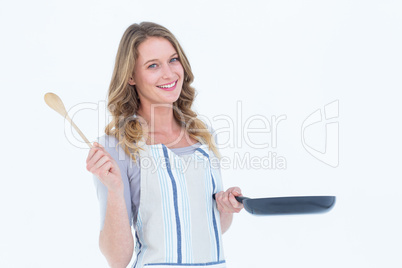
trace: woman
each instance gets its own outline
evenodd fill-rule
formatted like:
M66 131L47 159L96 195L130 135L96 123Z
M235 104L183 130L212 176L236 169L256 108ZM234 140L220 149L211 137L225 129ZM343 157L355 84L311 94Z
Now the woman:
M220 175L220 169L212 162L219 155L212 135L206 126L191 109L196 92L191 86L193 75L188 61L176 38L166 28L153 23L145 22L131 25L124 34L120 43L108 96L108 109L114 117L105 130L106 135L100 138L88 154L87 169L93 174L101 207L101 215L100 248L111 267L126 267L131 260L134 248L134 240L131 230L132 223L135 230L135 244L136 259L134 267L149 265L160 267L182 267L198 265L205 265L213 267L225 267L221 236L230 226L234 213L238 213L243 207L234 197L241 195L241 190L236 186L223 191Z

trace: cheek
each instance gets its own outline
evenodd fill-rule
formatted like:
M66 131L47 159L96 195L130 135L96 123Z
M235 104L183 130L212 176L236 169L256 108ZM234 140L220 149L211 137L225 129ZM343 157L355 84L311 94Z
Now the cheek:
M146 87L151 86L157 85L156 84L158 80L158 75L155 73L149 73L145 74L143 73L139 73L138 76L137 80L138 86Z
M181 75L184 76L184 69L180 63L180 65Z
M145 83L149 86L154 86L158 84L158 81L160 76L158 74L154 73L150 75L148 75L145 77L144 78Z
M180 64L176 66L175 72L179 74L181 78L184 78L184 69L181 64Z

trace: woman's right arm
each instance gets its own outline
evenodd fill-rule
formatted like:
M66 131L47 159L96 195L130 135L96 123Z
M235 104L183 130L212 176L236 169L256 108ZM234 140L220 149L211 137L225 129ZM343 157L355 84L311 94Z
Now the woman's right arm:
M124 195L124 187L119 167L116 162L105 149L104 147L95 142L93 147L90 151L87 158L87 170L94 174L100 180L107 190L107 199L105 219L103 227L100 233L99 243L100 249L111 267L126 267L129 263L133 255L134 244L129 218L127 211Z

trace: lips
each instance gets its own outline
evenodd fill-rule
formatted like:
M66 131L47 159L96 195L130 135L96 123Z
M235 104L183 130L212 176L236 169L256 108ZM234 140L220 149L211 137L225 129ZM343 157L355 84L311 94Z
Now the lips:
M178 80L177 80L175 81L174 81L170 83L162 85L157 86L158 88L169 91L170 90L174 90L176 87Z

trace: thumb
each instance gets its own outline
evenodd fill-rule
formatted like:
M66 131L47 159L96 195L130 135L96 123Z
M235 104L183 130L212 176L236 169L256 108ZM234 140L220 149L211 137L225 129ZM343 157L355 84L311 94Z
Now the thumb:
M232 191L231 191L234 196L242 196L241 189L238 187L234 187Z

